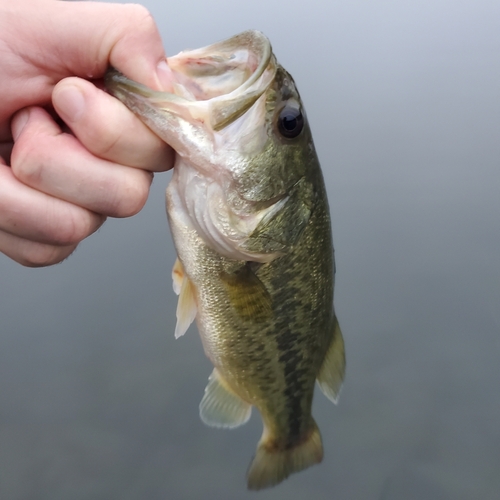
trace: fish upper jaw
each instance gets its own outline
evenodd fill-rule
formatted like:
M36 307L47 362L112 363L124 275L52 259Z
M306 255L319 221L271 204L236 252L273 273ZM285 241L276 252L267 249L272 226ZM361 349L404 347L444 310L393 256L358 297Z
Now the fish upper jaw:
M105 77L106 86L110 92L124 102L128 107L141 116L148 126L181 154L189 149L181 145L193 147L194 136L215 142L214 134L222 130L246 113L267 90L273 82L278 67L268 39L259 31L247 31L224 41L196 50L183 52L167 59L171 72L172 84L172 92L158 92L132 81L112 68ZM189 124L182 126L183 121Z

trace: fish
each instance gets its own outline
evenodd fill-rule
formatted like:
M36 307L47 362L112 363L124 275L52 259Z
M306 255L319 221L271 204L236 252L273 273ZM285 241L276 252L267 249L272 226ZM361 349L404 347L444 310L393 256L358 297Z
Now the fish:
M178 257L172 271L173 287L178 296L176 338L182 336L195 319L205 353L214 366L200 404L201 421L213 427L234 428L248 422L254 406L262 416L263 432L247 474L247 488L257 490L274 486L290 475L322 461L323 447L319 429L311 413L315 382L330 401L337 403L345 372L345 346L333 304L335 266L329 206L323 178L303 104L292 76L278 63L267 37L259 31L250 30L201 49L184 51L167 59L173 84L169 92L153 91L110 68L105 78L106 88L177 152L173 174L166 191L167 215Z

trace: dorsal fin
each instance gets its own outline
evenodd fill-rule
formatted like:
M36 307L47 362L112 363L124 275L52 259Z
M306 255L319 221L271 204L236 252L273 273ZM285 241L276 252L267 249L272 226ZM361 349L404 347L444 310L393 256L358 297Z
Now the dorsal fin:
M333 334L331 342L317 378L318 384L324 395L334 403L337 404L345 372L345 354L343 337L336 317L332 328Z

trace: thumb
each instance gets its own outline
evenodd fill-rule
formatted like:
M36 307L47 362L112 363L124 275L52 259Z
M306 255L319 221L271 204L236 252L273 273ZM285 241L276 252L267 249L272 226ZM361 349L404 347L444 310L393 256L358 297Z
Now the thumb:
M51 79L52 86L66 76L78 76L88 79L101 78L110 64L129 77L152 88L162 90L163 69L166 65L165 56L160 35L152 16L144 6L129 4L108 4L93 2L65 2L50 0L32 0L24 2L17 8L11 8L12 22L15 26L16 44L23 58Z

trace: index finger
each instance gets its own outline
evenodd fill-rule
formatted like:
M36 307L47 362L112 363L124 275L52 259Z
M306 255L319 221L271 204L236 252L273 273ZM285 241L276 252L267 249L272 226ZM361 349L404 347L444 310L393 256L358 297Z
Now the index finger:
M55 110L85 147L96 156L123 165L140 168L154 172L169 170L173 165L174 154L172 149L156 135L138 118L119 101L87 81L74 77L65 79L58 83L54 89L52 98Z

